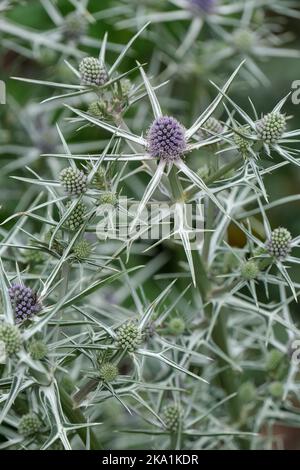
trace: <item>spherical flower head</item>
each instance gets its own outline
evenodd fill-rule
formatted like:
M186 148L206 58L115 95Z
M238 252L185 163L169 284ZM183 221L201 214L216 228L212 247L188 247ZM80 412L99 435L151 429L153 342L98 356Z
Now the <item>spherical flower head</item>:
M141 343L143 338L141 333L137 325L133 321L129 321L123 325L118 329L117 334L115 341L118 348L129 351L129 352L133 352L138 348Z
M151 126L147 135L148 145L148 150L151 156L155 158L157 157L167 161L173 161L179 159L184 153L187 146L184 127L173 117L165 116L161 116L156 119Z
M84 222L87 209L86 205L80 201L79 201L68 218L66 222L66 227L73 231L77 230ZM70 200L67 204L67 208L71 205L71 201Z
M249 260L244 263L241 268L241 276L246 280L252 280L256 279L260 271L259 268L258 264L253 260Z
M238 129L239 135L238 133L234 133L234 142L240 154L244 155L243 156L247 154L252 144L251 141L246 138L247 137L243 138L242 135L243 135L247 136L248 134L246 129L242 127Z
M23 415L20 421L19 426L19 433L25 437L33 436L33 435L37 434L40 430L42 425L40 420L36 414L32 413L28 413L28 414Z
M89 257L91 253L92 249L92 247L90 243L86 240L85 239L76 243L73 250L75 256L79 259L84 259Z
M89 86L94 85L100 86L105 84L108 80L108 75L104 67L99 60L93 57L85 57L80 63L79 67L79 71L81 75L81 84Z
M165 407L163 411L163 420L165 424L166 429L171 432L175 432L178 430L182 416L182 410L180 406L176 405L170 405L166 407Z
M279 381L273 381L269 386L269 391L273 398L277 399L281 399L283 396L284 392L284 388L283 384Z
M42 307L37 297L37 294L29 287L19 284L13 284L9 289L9 294L12 306L14 310L15 314L16 322L18 323L25 320L29 319L36 314L39 313Z
M41 340L33 340L29 343L28 350L29 354L31 355L32 359L37 360L41 360L45 358L48 352L48 348L45 342Z
M125 78L120 80L121 92L123 97L127 97L130 92L132 88L132 84L130 80L127 78Z
M10 357L11 356L19 352L21 348L22 344L22 341L21 334L18 327L17 326L5 323L0 323L0 341L4 343L5 347L5 351L6 355Z
M241 402L246 404L256 399L256 389L253 383L249 381L246 382L242 383L238 390L238 396L241 401Z
M249 53L255 44L256 38L255 33L252 31L245 29L240 29L236 31L235 31L233 35L233 42L237 49L238 49L246 53Z
M279 367L283 360L284 356L284 354L280 351L276 349L273 349L269 351L266 358L266 369L268 372L272 372L276 370Z
M108 383L112 382L116 379L119 374L119 371L116 365L112 363L108 362L101 364L99 371L100 373L100 377L104 382L108 382Z
M100 166L97 171L94 175L92 183L96 186L97 189L102 190L106 188L106 169L101 166Z
M109 192L106 192L102 194L101 194L97 202L98 205L110 205L115 206L118 202L118 198L116 193L107 191Z
M280 227L272 231L270 239L266 243L266 249L269 255L279 260L283 260L287 257L291 250L291 244L292 238L290 232L286 228Z
M95 117L103 118L105 114L105 106L102 102L98 100L91 103L88 108L88 114L89 114Z
M221 123L216 118L212 117L210 117L203 125L199 132L199 136L203 139L207 139L223 133L223 127Z
M186 326L186 325L183 319L178 317L174 318L172 318L169 323L168 328L171 334L178 336L184 333Z
M65 21L62 27L62 31L65 38L68 40L78 41L86 32L87 30L87 23L86 18L82 15L81 15L76 12L73 12L66 16Z
M32 266L42 264L45 259L45 254L41 251L33 249L27 249L25 253L25 257L27 264L31 265Z
M199 13L202 13L209 14L213 13L217 3L217 0L188 0L193 10L194 10Z
M83 172L76 168L69 167L64 169L60 172L59 178L62 185L66 193L72 196L77 196L86 192L87 188L87 176Z
M261 120L257 122L256 127L257 135L259 139L268 144L276 143L282 136L286 129L286 117L282 114L277 112L273 112L264 116Z

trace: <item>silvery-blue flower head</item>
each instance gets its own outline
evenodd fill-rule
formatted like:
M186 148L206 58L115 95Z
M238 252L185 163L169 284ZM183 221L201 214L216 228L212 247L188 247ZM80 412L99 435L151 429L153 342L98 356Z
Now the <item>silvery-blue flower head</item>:
M30 318L41 310L41 305L37 297L37 294L29 287L24 286L20 284L13 284L9 289L9 294L15 314L17 324L22 321L26 320Z
M161 158L168 161L173 161L181 157L185 151L187 146L184 127L174 118L169 116L161 116L156 119L151 126L147 135L148 145L148 150L151 156Z

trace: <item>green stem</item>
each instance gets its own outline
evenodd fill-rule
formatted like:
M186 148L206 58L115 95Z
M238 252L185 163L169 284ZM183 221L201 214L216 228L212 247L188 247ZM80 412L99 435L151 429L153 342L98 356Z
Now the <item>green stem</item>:
M204 303L209 299L211 288L211 283L207 272L207 268L200 253L194 249L192 253L195 272L196 282L196 286L200 293L202 299ZM221 310L216 321L212 334L212 338L217 346L223 351L226 356L230 357L230 352L227 340L227 328L224 310ZM225 392L228 396L236 392L237 390L235 375L231 367L225 359L219 357L217 359L220 370L219 376L220 384ZM176 171L173 167L170 173L170 183L173 191L173 195L176 200L184 198L182 187ZM231 418L233 422L238 421L240 414L240 404L237 396L228 401L228 407ZM210 321L212 314L212 304L208 303L205 308L205 313ZM240 163L241 159L240 158L230 164L231 167ZM215 175L221 171L226 173L228 170L228 165L225 171L225 167L215 173ZM208 228L211 228L212 217L210 219Z
M205 180L205 184L208 185L218 180L232 170L238 168L243 161L243 157L240 156L236 158L231 162L225 165L215 172ZM188 200L193 197L193 196L199 192L199 188L194 187L185 192L185 199Z
M74 394L73 398L75 406L78 407L88 394L94 390L95 390L99 382L99 379L96 379L92 378L77 392Z
M229 357L231 356L231 352L229 349L227 338L227 330L226 313L224 309L220 311L217 319L212 334L212 338L216 345ZM220 382L220 384L228 396L234 393L236 393L237 389L236 378L234 372L232 368L225 359L218 357L218 365L221 370L218 377ZM233 422L237 422L239 420L241 409L241 405L238 396L234 396L228 403L228 409L230 413L231 418Z
M61 297L64 297L66 294L68 290L68 286L70 273L70 266L68 261L65 261L62 266L61 270L62 280L63 278L61 285Z
M82 412L79 408L75 408L74 402L64 388L61 386L59 390L60 394L60 398L63 410L65 414L68 418L70 422L74 424L79 423L81 424L86 423L86 419ZM91 450L99 450L103 448L99 440L94 431L94 430L90 429L90 444ZM85 445L87 436L87 428L78 428L76 431Z
M196 285L200 293L203 302L207 302L209 298L211 290L211 283L207 272L207 268L201 255L196 249L192 252L196 281ZM225 359L218 357L218 365L220 369L219 377L220 385L228 396L237 392L236 381L234 371ZM229 358L230 354L227 338L227 328L224 310L221 310L215 324L212 334L212 338L215 343L224 353ZM176 170L173 166L170 173L170 183L175 200L184 200L184 193ZM228 409L233 422L238 421L240 414L240 405L238 397L236 396L228 402ZM241 159L240 157L214 173L214 180L225 174L231 169L240 164ZM212 304L208 303L205 307L206 316L211 320L212 312ZM207 222L207 228L211 230L213 222L213 218L211 214ZM172 438L170 444L173 445ZM212 181L212 176L210 180Z

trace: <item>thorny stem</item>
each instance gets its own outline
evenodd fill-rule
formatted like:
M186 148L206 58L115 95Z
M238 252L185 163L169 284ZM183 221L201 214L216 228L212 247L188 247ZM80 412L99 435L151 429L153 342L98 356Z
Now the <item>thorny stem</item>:
M86 423L86 418L82 412L79 408L75 408L75 404L69 395L64 388L60 386L59 390L62 407L64 412L72 424L78 423L83 424L81 423ZM102 445L100 444L99 440L93 430L91 428L90 433L90 444L91 450L98 450L103 449ZM78 428L76 431L82 440L85 445L87 436L87 428Z
M96 388L99 383L99 379L92 378L81 388L74 394L73 398L75 406L78 407L80 404L85 398L89 393L96 389Z
M75 404L74 402L65 389L62 383L59 388L61 402L63 410L70 422L74 424L78 423L82 424L87 422L85 417L79 408L75 408ZM63 298L67 294L70 274L70 265L68 261L64 262L61 270L62 280L60 293ZM101 444L93 430L91 428L90 433L90 445L92 450L98 450L102 448ZM84 444L86 443L87 431L85 428L79 428L75 430L79 436L82 440Z
M227 339L227 323L226 312L221 308L212 333L212 338L217 346L226 354L229 358L231 354L229 347ZM228 396L232 394L236 393L237 389L236 382L236 378L234 372L232 368L225 359L218 357L218 366L220 367L219 378L221 386ZM231 400L228 401L228 408L233 422L237 422L239 420L241 412L240 404L238 396L234 396Z
M210 303L211 283L208 275L207 268L201 255L198 250L193 250L192 254L195 272L196 286L199 291L204 304L206 303L204 309L207 319L211 319L213 308L211 301ZM216 321L212 334L212 337L217 346L225 353L225 355L230 357L230 352L227 337L227 330L225 312L221 310ZM235 376L231 366L223 358L217 357L218 365L220 369L219 377L220 383L225 392L229 396L237 391ZM183 190L176 171L172 169L169 176L172 189L175 188L173 195L175 199L183 198ZM229 413L233 422L238 421L240 414L240 405L239 400L236 396L228 402ZM211 178L217 179L220 175L222 169L222 174L227 173L229 164L225 171L225 167L215 173ZM231 169L241 163L241 158L235 160L234 164L230 164ZM209 225L208 229L212 228Z
M75 405L75 406L79 406L89 393L96 389L100 381L100 378L96 379L92 378L80 389L74 394L73 398ZM112 360L113 360L114 364L117 366L122 359L126 353L126 350L122 351L118 351L117 353Z
M205 184L208 185L216 181L221 178L229 172L234 169L238 168L243 161L243 157L239 156L231 162L225 165L215 172L205 180ZM185 192L184 196L185 200L189 200L191 198L196 194L199 192L199 188L193 187L191 188Z

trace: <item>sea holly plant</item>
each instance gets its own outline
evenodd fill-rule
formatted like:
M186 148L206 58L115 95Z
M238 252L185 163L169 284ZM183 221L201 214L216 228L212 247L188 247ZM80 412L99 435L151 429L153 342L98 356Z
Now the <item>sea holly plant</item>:
M66 57L65 66L73 75L69 83L59 77L44 81L31 75L13 82L19 88L21 81L55 92L23 110L25 134L2 151L17 156L4 167L10 181L25 190L16 208L0 219L0 449L56 450L143 449L266 449L276 444L276 425L299 427L299 366L294 354L300 333L296 310L300 289L295 270L299 264L299 234L282 215L278 224L271 210L284 211L286 204L297 203L299 194L274 199L272 183L283 169L299 170L298 151L299 130L292 130L295 122L285 109L290 96L279 98L278 104L259 106L254 96L245 106L233 92L236 81L243 83L249 62L247 57L224 80L223 73L207 84L212 99L190 103L188 90L184 87L187 105L175 95L176 88L158 80L162 70L156 66L157 50L146 65L139 57L128 60L132 44L137 49L143 35L153 38L154 27L143 25L114 60L108 53L108 35L103 35L99 55L89 51L84 55ZM222 8L235 8L235 27L239 13L244 12L244 2L188 2L174 1L176 12L200 10L197 18L216 26ZM23 136L31 137L31 146L20 149ZM52 1L42 2L54 14ZM94 17L105 18L106 9ZM158 3L146 0L146 8ZM71 2L79 8L87 2ZM12 110L20 110L12 99Z

